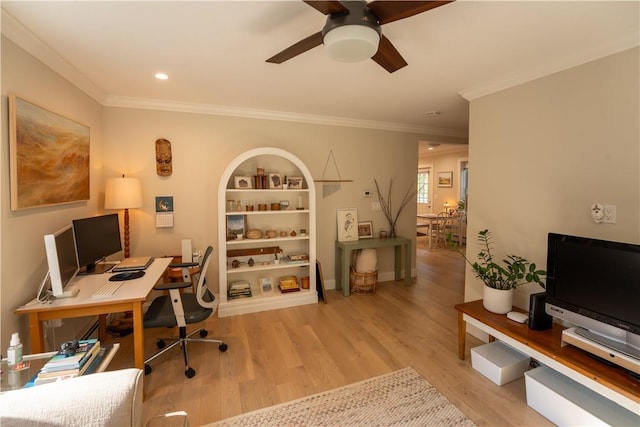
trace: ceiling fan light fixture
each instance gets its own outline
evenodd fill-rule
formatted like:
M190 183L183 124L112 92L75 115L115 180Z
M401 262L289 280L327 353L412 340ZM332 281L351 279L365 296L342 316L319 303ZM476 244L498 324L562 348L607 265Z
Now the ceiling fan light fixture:
M377 52L380 39L380 34L373 28L363 25L344 25L332 29L324 35L323 41L328 56L336 61L345 62L358 62L370 59Z

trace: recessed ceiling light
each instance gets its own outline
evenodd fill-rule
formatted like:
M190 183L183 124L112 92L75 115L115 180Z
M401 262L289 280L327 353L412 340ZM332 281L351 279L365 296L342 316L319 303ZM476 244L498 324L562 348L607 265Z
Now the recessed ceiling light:
M169 76L165 73L161 72L159 72L155 74L154 77L159 80L168 80Z

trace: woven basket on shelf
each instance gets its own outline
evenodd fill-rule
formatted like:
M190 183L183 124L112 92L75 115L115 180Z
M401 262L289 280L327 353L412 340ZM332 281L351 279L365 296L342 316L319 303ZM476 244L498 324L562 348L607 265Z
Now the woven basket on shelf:
M378 274L377 270L373 272L367 273L359 273L355 271L355 269L351 266L350 277L350 289L352 293L362 295L373 295L375 292L378 279Z

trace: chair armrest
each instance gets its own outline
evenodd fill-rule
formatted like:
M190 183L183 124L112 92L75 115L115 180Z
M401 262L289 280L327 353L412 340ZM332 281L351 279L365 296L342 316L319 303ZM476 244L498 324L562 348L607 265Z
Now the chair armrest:
M195 262L185 262L183 263L173 263L169 264L169 268L175 268L194 267L199 266L199 263Z
M136 369L125 369L82 376L70 379L7 392L0 394L0 423L3 427L16 426L93 426L99 427L116 426L142 426L143 388L142 370Z
M170 282L168 283L160 283L155 285L154 288L155 290L162 291L174 289L178 289L187 288L193 286L193 282Z

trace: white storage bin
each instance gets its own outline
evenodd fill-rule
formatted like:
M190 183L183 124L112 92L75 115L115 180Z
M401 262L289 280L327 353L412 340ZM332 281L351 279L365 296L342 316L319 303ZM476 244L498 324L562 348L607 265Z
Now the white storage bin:
M561 426L609 426L640 426L640 416L636 414L552 369L544 366L525 372L526 399L528 405L555 424Z
M472 348L471 351L472 367L498 385L502 385L515 380L523 376L529 365L530 360L529 356L523 354L503 343L499 341L495 341L491 343Z

